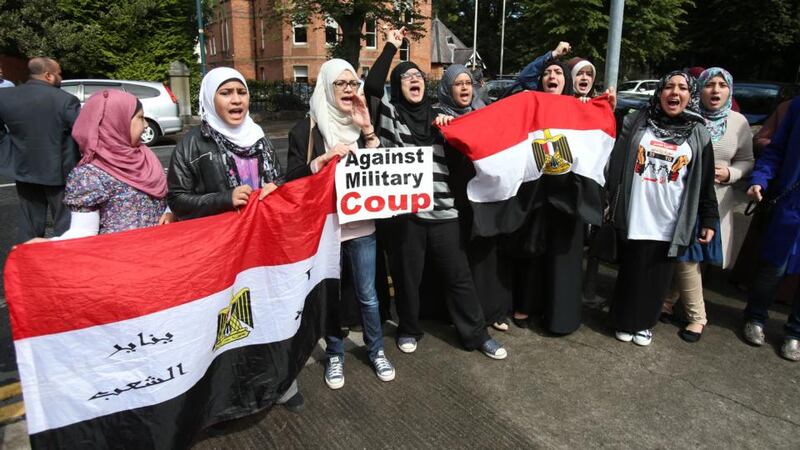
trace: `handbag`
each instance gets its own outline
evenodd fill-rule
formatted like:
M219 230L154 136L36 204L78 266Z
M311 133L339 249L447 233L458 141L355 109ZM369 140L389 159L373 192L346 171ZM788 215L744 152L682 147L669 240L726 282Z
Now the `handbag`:
M618 188L604 218L603 222L594 237L589 250L589 256L605 262L615 264L618 259L618 236L617 231L612 221L615 213L620 193Z
M749 201L744 213L745 216L759 215L760 216L770 216L777 202L799 188L800 186L800 180L798 180L784 191L776 196L768 199L767 196L760 201L753 200Z

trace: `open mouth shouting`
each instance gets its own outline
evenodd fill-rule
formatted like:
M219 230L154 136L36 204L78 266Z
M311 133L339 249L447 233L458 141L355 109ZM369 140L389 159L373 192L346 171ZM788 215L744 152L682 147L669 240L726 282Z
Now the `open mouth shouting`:
M585 93L589 91L590 87L589 82L586 80L580 80L577 85L578 91L581 93Z
M549 80L545 82L545 91L549 93L559 93L560 85L559 81L553 80Z

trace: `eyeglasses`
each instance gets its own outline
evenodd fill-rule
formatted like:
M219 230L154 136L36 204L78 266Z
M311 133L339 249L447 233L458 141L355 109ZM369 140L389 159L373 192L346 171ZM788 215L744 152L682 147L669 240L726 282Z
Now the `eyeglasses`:
M413 80L417 79L425 81L425 74L419 71L409 71L404 73L400 76L401 81L402 80Z
M462 82L457 82L453 83L453 86L458 87L462 87L471 86L473 82L469 81L460 81Z
M342 80L337 80L332 83L334 87L340 90L344 90L348 85L352 90L357 90L361 83L362 82L355 80L348 81Z

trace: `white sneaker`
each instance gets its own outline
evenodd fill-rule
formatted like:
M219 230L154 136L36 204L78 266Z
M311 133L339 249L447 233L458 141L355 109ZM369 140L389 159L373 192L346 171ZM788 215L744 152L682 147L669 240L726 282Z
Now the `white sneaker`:
M397 341L397 345L400 350L405 353L413 353L417 348L417 340L412 337L400 337Z
M647 329L639 331L634 334L633 339L634 344L641 346L649 346L652 341L652 334L651 330Z
M633 334L622 331L616 331L615 335L616 339L622 342L631 342L634 338Z
M339 356L332 356L328 358L325 370L324 378L327 385L330 389L339 389L343 387L345 382L343 364L343 359Z
M383 350L380 350L375 358L372 362L373 367L378 378L382 381L386 382L394 380L395 376L395 370L393 366L388 359L387 359Z

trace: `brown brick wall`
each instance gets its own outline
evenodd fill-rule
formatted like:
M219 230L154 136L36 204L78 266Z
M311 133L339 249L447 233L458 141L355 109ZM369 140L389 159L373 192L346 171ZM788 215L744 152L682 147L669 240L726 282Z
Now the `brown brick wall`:
M277 17L272 7L274 0L231 0L221 4L213 22L207 26L207 33L217 37L217 55L208 55L207 60L210 68L224 65L233 66L249 79L284 80L290 81L294 79L294 66L307 66L310 81L314 81L318 75L320 66L328 59L328 48L325 43L324 21L317 17L313 18L307 29L307 44L295 44L293 38L293 29L291 25ZM431 41L427 35L419 40L410 42L410 59L419 65L423 71L430 72ZM379 22L377 29L376 49L367 49L363 40L360 61L360 67L356 68L360 75L363 67L371 67L382 49L385 42L381 32L382 26ZM223 53L221 44L223 15L231 24L231 32L232 50ZM421 13L426 16L431 16L431 1L421 1ZM426 19L422 29L430 30L430 19ZM393 65L400 61L397 56ZM262 43L262 20L264 33Z

